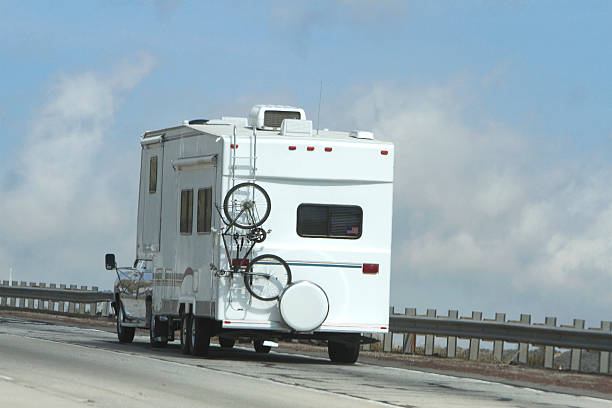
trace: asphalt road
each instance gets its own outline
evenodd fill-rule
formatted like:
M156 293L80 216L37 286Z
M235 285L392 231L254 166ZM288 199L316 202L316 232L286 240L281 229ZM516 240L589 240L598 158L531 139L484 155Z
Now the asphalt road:
M75 327L21 318L0 316L0 407L70 408L75 407L292 407L366 407L381 406L428 407L612 407L612 401L583 396L576 396L499 384L485 381L361 363L349 366L332 364L323 358L276 352L265 355L257 354L245 347L227 351L213 345L209 358L196 358L181 355L177 342L164 349L150 349L147 337L137 337L132 345L119 345L114 334L103 330Z

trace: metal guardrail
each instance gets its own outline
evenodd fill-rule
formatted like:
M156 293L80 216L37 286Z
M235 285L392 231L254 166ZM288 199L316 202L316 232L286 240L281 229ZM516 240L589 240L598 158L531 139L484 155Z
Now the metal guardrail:
M397 333L408 333L431 334L441 336L451 336L467 338L478 338L491 341L496 340L519 343L527 343L560 347L585 349L603 351L612 351L612 331L608 332L574 328L537 326L526 326L519 323L503 323L491 321L457 320L453 319L401 316L390 316L390 331Z
M544 346L543 364L545 368L553 368L555 348L571 348L570 369L580 371L582 350L599 350L599 372L603 374L610 373L610 353L612 349L612 322L602 320L600 328L584 329L585 320L575 319L573 326L556 326L556 317L547 317L544 324L531 324L531 316L523 313L519 321L506 321L505 313L496 313L493 320L482 319L482 312L472 312L471 317L459 317L457 310L450 310L447 316L437 316L436 310L428 309L426 315L417 315L415 308L406 308L403 314L398 314L391 307L389 318L390 333L376 337L382 340L383 352L393 352L393 334L404 336L400 352L413 354L416 350L415 341L417 335L425 335L424 355L434 355L435 336L446 338L446 357L457 357L457 338L469 339L469 360L477 360L480 349L480 341L493 341L493 358L497 361L503 361L504 342L519 343L516 355L518 363L527 365L530 345ZM14 282L10 286L8 281L3 281L0 287L0 309L32 310L41 312L74 316L98 317L108 317L110 313L110 302L114 299L111 291L100 292L96 286L88 290L86 286L62 285L40 283ZM371 349L371 344L364 344L364 349Z
M108 317L110 304L114 297L113 293L109 291L100 292L96 286L88 290L87 286L67 285L63 284L57 285L52 283L47 287L47 283L23 282L13 282L10 286L8 281L3 281L0 287L0 309L19 310L30 310L49 313L76 316L96 317L94 316Z
M437 316L436 309L428 309L426 315L416 315L416 308L406 308L403 314L397 313L391 307L389 317L389 333L384 335L373 335L382 341L382 349L386 352L398 351L402 353L416 353L416 335L425 335L423 351L424 355L434 355L435 338L446 338L446 347L439 352L449 358L458 357L457 339L469 339L469 348L467 352L469 360L478 360L482 341L493 341L492 357L494 361L502 362L504 358L504 343L518 343L518 347L512 356L512 361L521 364L526 364L530 361L529 346L540 346L544 349L541 364L546 368L554 368L555 348L571 348L569 368L574 371L581 371L583 351L599 351L599 373L606 374L611 373L610 354L612 350L612 321L602 321L600 327L585 329L585 321L581 319L574 319L573 326L557 326L557 318L548 316L542 324L531 324L531 315L521 314L519 321L506 321L506 313L495 313L495 319L482 319L482 312L472 312L471 316L459 317L458 310L449 310L447 316ZM402 336L402 348L394 347L393 336ZM364 345L364 349L370 349L374 346Z

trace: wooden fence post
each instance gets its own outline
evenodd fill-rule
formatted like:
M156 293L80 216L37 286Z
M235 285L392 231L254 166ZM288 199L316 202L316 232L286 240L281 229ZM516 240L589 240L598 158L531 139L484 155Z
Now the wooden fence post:
M499 362L503 361L503 356L504 342L501 340L495 340L494 343L493 353L494 361ZM506 316L505 313L496 313L495 316L495 321L498 322L505 323Z
M392 350L392 344L393 334L390 330L389 332L384 334L383 339L383 351L386 352L391 352ZM389 314L391 315L395 314L394 311L394 307L390 307L389 310Z
M571 350L570 369L573 371L580 371L581 361L582 349L576 348ZM584 329L585 324L585 320L579 319L574 319L574 323L573 327L579 329Z
M519 364L527 364L528 362L529 343L519 343L518 360ZM520 314L520 323L526 325L531 325L531 314Z
M58 311L61 313L59 314L64 314L66 311L66 303L62 301L59 301L58 304ZM62 290L66 290L66 284L60 284L60 289Z
M2 297L0 305L1 306L5 307L8 306L7 302L8 298L6 297ZM3 280L2 285L5 286L9 286L9 281Z
M451 336L447 337L447 358L456 358L457 338L456 336ZM448 314L449 319L458 319L458 310L450 310L449 309Z
M403 333L403 346L402 351L405 355L405 353L415 353L416 345L416 333ZM409 316L416 316L416 308L404 308L404 315Z
M544 368L549 368L549 369L553 368L554 360L554 346L544 346ZM545 326L556 327L557 321L556 317L546 317L545 322Z
M608 374L610 371L610 352L606 351L600 351L599 366L599 373L604 374ZM612 322L608 321L601 321L601 329L605 331L610 331L612 328Z
M434 354L434 350L435 336L431 334L427 334L425 337L425 349L424 354L427 356L431 356ZM427 317L431 318L435 318L437 316L437 312L436 309L427 309Z
M478 359L479 352L480 346L480 339L472 338L470 339L469 352L469 359L473 361L479 360ZM474 311L472 313L472 320L479 321L483 320L482 319L482 312L478 312Z

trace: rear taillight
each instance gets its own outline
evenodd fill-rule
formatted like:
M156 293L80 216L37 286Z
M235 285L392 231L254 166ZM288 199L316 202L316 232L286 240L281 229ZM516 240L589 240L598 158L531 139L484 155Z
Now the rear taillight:
M249 262L249 260L247 259L238 259L234 258L233 260L232 258L232 266L234 267L238 264L241 266L239 267L244 267L248 266Z
M386 150L381 150L381 155L388 155L389 152Z
M378 274L379 268L379 264L368 264L364 263L362 269L363 274Z

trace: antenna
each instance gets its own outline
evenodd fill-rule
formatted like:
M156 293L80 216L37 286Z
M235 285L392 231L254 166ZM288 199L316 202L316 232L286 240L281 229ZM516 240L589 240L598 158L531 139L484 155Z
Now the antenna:
M321 79L320 84L320 93L318 109L317 120L317 136L319 135L320 121L320 112L322 96L322 90L323 82Z

